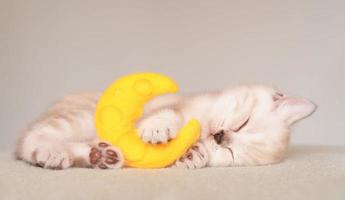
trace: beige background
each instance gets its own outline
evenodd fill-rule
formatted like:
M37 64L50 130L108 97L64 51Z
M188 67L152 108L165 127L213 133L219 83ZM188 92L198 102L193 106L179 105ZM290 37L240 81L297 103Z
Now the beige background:
M40 113L57 98L75 91L102 90L117 77L131 72L152 71L163 73L173 77L180 85L184 92L225 87L232 84L254 82L272 84L289 93L311 99L319 105L318 111L310 118L296 126L292 138L292 143L345 145L344 77L345 49L345 2L341 0L291 0L235 1L231 0L217 1L164 1L160 0L116 1L69 1L0 0L0 109L0 123L1 127L0 149L11 148L18 131Z

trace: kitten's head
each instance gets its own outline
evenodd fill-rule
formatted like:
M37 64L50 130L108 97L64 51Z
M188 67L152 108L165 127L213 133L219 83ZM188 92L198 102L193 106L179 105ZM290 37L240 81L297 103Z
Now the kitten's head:
M316 106L308 100L288 96L269 87L259 86L250 86L246 87L239 87L230 89L221 95L215 105L214 113L210 113L211 119L209 126L211 135L207 137L204 141L210 154L209 166L244 165L258 165L274 163L281 161L284 157L286 152L289 139L290 126L299 120L308 116L315 110Z

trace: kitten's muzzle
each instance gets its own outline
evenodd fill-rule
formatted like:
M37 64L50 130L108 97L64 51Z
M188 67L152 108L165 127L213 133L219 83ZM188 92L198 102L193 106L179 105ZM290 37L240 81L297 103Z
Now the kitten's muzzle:
M214 139L215 140L217 144L221 144L224 138L225 132L222 130L217 133L213 135Z

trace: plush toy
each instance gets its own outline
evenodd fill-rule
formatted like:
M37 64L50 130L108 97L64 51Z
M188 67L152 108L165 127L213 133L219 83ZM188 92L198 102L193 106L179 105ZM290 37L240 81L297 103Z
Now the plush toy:
M116 81L108 87L101 97L96 108L95 119L95 124L97 132L99 138L109 142L120 149L124 156L126 166L141 168L160 168L165 167L171 164L180 157L196 142L200 135L200 125L198 121L193 119L188 122L180 131L177 135L177 137L166 144L148 144L142 141L136 132L135 123L138 118L142 115L144 105L147 101L156 96L165 93L173 93L177 91L178 87L174 81L167 77L156 73L140 73L125 76Z

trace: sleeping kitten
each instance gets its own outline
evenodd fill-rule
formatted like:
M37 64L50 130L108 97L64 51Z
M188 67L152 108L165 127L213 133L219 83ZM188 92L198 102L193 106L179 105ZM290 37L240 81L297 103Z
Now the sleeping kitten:
M310 115L315 109L315 105L307 100L286 96L270 87L253 85L234 87L220 92L204 93L187 96L181 96L173 94L163 95L155 98L145 105L143 118L137 123L138 135L146 142L154 144L165 143L176 137L177 132L189 119L194 118L198 119L202 125L201 139L189 151L171 166L175 167L198 168L204 167L261 165L276 163L284 158L289 140L289 128L295 122ZM16 157L38 166L53 169L63 169L71 167L116 168L125 167L125 162L120 150L102 141L97 141L93 117L99 94L79 94L66 97L58 102L34 123L29 126L18 139L16 153Z

